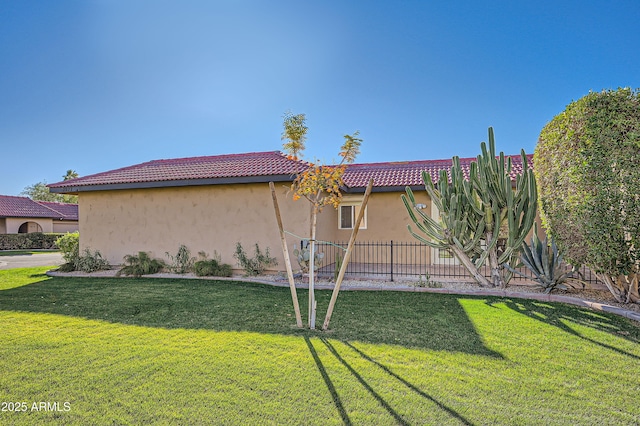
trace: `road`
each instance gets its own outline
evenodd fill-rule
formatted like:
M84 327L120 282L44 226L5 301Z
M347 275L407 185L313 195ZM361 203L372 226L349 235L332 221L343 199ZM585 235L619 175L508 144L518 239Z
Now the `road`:
M61 253L39 253L37 254L29 254L10 256L0 256L0 270L7 269L32 267L35 266L59 265L64 263Z

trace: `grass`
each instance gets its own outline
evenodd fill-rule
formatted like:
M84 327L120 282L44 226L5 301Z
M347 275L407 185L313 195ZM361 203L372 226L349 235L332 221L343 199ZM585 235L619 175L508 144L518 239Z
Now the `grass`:
M34 255L46 253L56 253L61 251L57 249L50 250L46 250L42 249L44 250L1 250L0 252L0 256L5 256L28 255Z
M296 329L288 289L248 283L193 280L50 278L43 275L44 267L0 272L0 372L0 401L26 401L27 412L0 412L0 424L40 424L50 422L69 424L475 424L637 424L639 417L636 399L639 384L636 366L640 360L640 327L625 319L576 307L524 300L394 292L342 292L328 332ZM68 404L70 411L31 411L33 401ZM330 292L318 292L318 310L326 309ZM298 291L304 313L307 292Z

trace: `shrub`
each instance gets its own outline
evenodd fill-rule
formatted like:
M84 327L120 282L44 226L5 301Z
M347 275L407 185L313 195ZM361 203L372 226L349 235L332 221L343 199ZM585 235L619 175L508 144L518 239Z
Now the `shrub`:
M573 265L586 265L603 281L618 302L640 302L637 283L640 276L640 168L640 91L627 88L613 91L592 92L569 105L542 129L534 157L536 176L540 190L539 202L543 224L556 241L565 258Z
M29 233L25 234L4 234L0 235L0 250L13 250L36 249L54 249L58 248L56 244L57 239L63 234L55 233Z
M208 259L207 253L199 252L200 259L194 263L193 270L197 276L209 276L228 277L232 276L232 269L231 265L222 263L221 258L217 252L214 252L213 259Z
M68 233L60 237L56 240L56 245L60 248L65 264L60 267L59 269L64 272L72 271L76 269L77 262L80 256L79 251L79 232Z
M75 262L74 269L80 271L89 273L94 271L110 269L111 266L107 260L102 257L101 253L98 250L92 251L86 247L82 255L78 256Z
M168 269L173 272L180 274L184 274L192 270L195 261L195 257L191 257L191 254L188 248L184 245L180 245L176 255L174 256L167 252L165 253L170 260L170 265L168 265Z
M165 267L165 263L160 259L152 259L148 253L142 251L135 255L126 255L124 258L124 266L117 272L116 276L125 275L131 275L135 277L139 277L143 275L158 273Z
M231 265L227 264L220 264L217 260L213 259L209 259L207 260L200 260L195 262L194 267L194 271L197 276L207 276L230 277L232 274L232 269Z
M236 246L236 250L234 256L238 261L238 265L242 267L249 276L261 275L265 271L267 267L277 265L277 260L270 256L269 248L267 248L263 254L257 242L255 245L254 254L254 258L249 258L243 248L239 241Z
M59 271L64 272L80 271L85 272L93 272L99 270L110 269L111 266L106 259L104 259L98 249L92 252L89 248L85 248L82 255L79 253L79 232L68 233L60 237L56 240L56 245L60 248L65 263L58 268Z

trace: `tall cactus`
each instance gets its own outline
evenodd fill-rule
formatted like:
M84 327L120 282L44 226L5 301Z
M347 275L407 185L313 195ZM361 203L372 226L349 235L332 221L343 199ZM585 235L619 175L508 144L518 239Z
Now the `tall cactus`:
M446 170L441 170L437 186L433 183L430 175L423 171L422 177L427 193L440 213L440 220L435 220L421 210L415 209L416 203L414 195L410 188L406 187L406 196L402 194L402 199L413 222L422 234L416 232L408 225L410 233L418 240L431 247L442 250L450 250L460 261L481 285L490 286L489 282L479 271L475 262L481 255L480 244L484 231L485 224L482 218L482 210L479 204L472 206L469 199L478 204L479 200L469 182L464 179L458 157L454 157L451 172L451 181Z
M414 237L434 248L450 250L481 285L505 288L513 273L504 264L515 266L522 243L533 226L536 210L537 191L533 172L528 166L526 154L521 151L523 171L517 176L514 189L511 177L512 161L501 153L496 157L493 128L489 128L489 149L484 141L481 145L482 152L470 166L469 180L465 181L458 157L453 157L450 179L445 170L441 172L437 184L433 183L429 175L422 172L425 189L439 211L441 220L437 221L415 208L415 198L410 188L406 187L406 195L401 196L412 220L422 234L417 234L409 225L409 230ZM491 277L489 281L479 270L486 263L490 267ZM504 246L497 244L501 238L505 240Z

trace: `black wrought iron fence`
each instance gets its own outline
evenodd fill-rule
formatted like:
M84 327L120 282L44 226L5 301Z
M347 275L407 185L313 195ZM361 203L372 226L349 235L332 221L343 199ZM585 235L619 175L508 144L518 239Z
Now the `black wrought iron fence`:
M466 269L447 251L434 249L420 242L378 241L380 242L356 242L346 273L347 277L367 277L384 278L393 281L398 278L415 278L426 277L442 279L455 279L472 281L473 279ZM317 250L325 255L320 263L318 273L324 276L332 276L337 274L348 243L344 242L317 242ZM586 268L582 268L580 272L584 281L590 284L598 283L597 277ZM521 282L529 279L516 274L511 282ZM529 272L526 267L521 267L519 271L530 276ZM489 278L490 273L487 267L481 272Z

